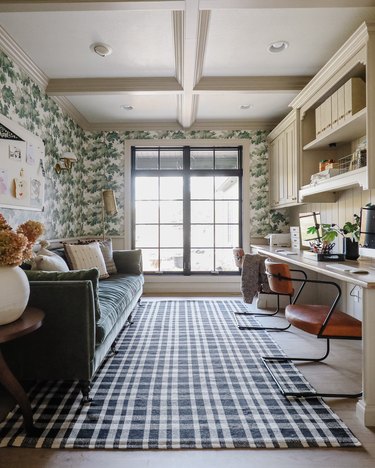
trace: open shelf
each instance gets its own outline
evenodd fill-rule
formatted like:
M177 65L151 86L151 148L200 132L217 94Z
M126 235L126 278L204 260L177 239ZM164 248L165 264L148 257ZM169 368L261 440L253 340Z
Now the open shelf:
M337 198L336 192L354 187L358 187L360 186L365 187L367 182L367 166L344 173L319 182L313 185L309 185L303 186L299 192L300 202L334 202Z
M355 114L349 119L345 120L341 125L329 130L325 131L323 135L320 136L303 147L303 150L313 150L322 148L326 148L332 143L340 144L352 141L366 134L366 124L367 110L365 108Z

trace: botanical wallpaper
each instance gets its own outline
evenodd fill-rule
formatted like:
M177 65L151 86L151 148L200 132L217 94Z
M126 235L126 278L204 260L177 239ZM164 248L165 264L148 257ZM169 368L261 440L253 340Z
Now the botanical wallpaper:
M43 213L23 210L0 209L11 225L16 225L28 219L38 219L46 224L46 238L59 238L102 234L101 189L110 188L115 190L119 211L119 215L105 220L106 234L123 235L124 217L124 141L130 139L251 139L250 154L243 157L250 157L250 202L251 236L263 236L269 232L279 232L287 228L288 222L284 211L270 211L268 201L268 156L265 131L167 131L99 132L93 133L85 132L15 64L0 50L0 113L13 120L43 139L45 143L46 194L45 199L45 209ZM66 151L71 151L79 158L71 173L64 171L57 175L54 168L61 154Z
M46 238L56 238L74 236L82 231L82 215L83 207L81 176L83 168L85 133L71 118L66 115L54 101L50 98L29 78L27 74L10 60L4 53L0 51L0 113L13 120L42 139L45 144L45 169L46 173L45 188L45 207L44 212L40 212L0 208L2 213L13 227L28 219L36 219L42 221L46 227ZM58 176L53 168L64 151L72 151L79 158L76 166L70 174L64 171Z
M240 130L238 131L158 131L148 132L144 131L122 132L99 132L88 135L87 153L85 159L86 190L84 195L87 208L84 223L85 234L101 234L101 221L100 198L97 193L102 187L115 189L119 208L119 215L110 219L106 220L106 232L115 235L123 235L122 228L124 221L123 201L124 197L123 183L124 177L124 140L151 139L181 139L251 139L250 154L243 157L250 157L250 204L249 208L251 221L250 232L250 237L262 237L271 232L281 232L286 230L288 226L288 220L284 210L275 211L269 209L268 194L268 153L266 139L267 131L248 131Z

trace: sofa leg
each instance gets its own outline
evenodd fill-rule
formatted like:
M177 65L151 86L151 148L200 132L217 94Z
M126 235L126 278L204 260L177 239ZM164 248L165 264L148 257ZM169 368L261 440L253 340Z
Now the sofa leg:
M127 319L127 320L126 326L130 326L135 322L132 319L132 313L130 313Z
M113 342L111 346L111 354L112 352L111 356L113 356L117 354L118 352L118 350L116 346L118 344L115 342Z
M91 388L90 381L88 380L81 380L79 383L80 389L83 395L82 402L83 405L89 404L92 400L92 399L89 394Z

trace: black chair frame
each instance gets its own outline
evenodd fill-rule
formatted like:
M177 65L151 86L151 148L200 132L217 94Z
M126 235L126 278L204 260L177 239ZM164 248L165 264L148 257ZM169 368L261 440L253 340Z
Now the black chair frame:
M237 327L241 330L263 330L273 332L286 331L291 327L291 323L284 327L255 326L251 326L241 325L238 321L236 316L238 315L242 316L265 317L273 317L279 313L280 309L280 296L288 296L289 300L289 304L292 304L292 295L286 294L281 294L272 292L270 294L277 295L277 307L275 312L271 313L247 312L235 312L235 319ZM302 273L305 279L307 279L306 273L301 270L289 270L294 271ZM298 298L300 291L300 289L297 294Z
M267 369L283 395L286 397L309 398L316 397L349 398L358 398L362 396L362 392L354 393L336 393L318 392L313 389L307 392L295 392L287 391L284 389L268 364L273 361L280 362L300 361L313 362L320 362L326 359L330 352L330 338L335 339L339 339L360 340L361 338L346 336L323 336L323 333L326 328L333 313L340 299L342 294L340 286L336 283L331 281L315 280L307 279L305 272L301 270L290 269L291 272L299 272L305 275L304 279L299 278L285 277L279 274L275 275L268 273L266 275L275 277L279 280L296 281L302 283L296 295L293 300L292 305L294 305L298 299L302 291L307 283L321 284L333 286L337 289L337 294L317 335L317 338L322 338L326 339L326 350L323 356L318 358L304 357L270 356L262 356L262 360Z

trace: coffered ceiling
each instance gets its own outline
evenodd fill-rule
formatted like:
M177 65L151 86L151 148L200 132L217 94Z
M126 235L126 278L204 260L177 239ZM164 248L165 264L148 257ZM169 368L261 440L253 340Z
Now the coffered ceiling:
M87 0L51 1L16 1L0 1L0 47L28 72L85 129L100 129L217 128L271 128L288 112L288 105L309 80L364 20L375 20L375 0L322 0L314 2L303 0L208 0L91 1ZM109 45L113 52L108 57L100 57L89 49L97 41ZM271 42L286 40L290 46L281 53L272 54L266 49Z

